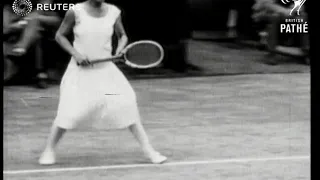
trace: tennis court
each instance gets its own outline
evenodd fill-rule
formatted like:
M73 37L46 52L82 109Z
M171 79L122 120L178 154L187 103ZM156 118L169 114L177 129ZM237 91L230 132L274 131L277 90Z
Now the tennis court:
M124 130L110 131L76 130L68 133L62 141L58 149L58 162L55 166L44 167L37 165L38 157L43 149L53 119L55 115L58 101L59 86L55 86L46 90L39 90L27 87L5 87L4 95L4 179L10 180L27 179L55 180L62 179L71 180L92 179L169 180L219 179L238 180L296 180L310 180L310 75L301 73L291 74L220 76L212 77L140 80L131 81L136 91L144 124L155 147L165 155L169 157L167 164L159 165L149 165L140 150L137 143L128 131Z

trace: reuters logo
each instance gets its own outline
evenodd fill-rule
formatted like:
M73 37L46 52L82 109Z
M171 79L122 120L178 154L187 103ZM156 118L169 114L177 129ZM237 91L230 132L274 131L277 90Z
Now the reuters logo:
M21 16L25 16L31 12L32 10L32 2L31 4L30 0L15 0L12 6L14 13L16 13L16 14Z

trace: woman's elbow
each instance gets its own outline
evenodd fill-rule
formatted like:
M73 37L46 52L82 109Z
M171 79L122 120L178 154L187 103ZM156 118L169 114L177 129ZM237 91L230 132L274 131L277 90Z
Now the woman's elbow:
M55 35L55 41L59 42L62 36L60 32L57 32Z
M121 36L121 40L127 43L128 41L128 36L125 34L124 34Z
M119 39L128 40L128 38L126 34L121 34L120 37L121 38Z

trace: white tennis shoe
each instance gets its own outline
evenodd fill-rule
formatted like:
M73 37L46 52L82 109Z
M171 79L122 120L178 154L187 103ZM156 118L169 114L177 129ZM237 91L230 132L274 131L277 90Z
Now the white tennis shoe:
M45 150L42 154L39 160L39 164L42 165L51 165L55 164L56 160L55 153L51 150Z
M56 163L56 159L55 154L52 150L45 150L42 154L39 160L39 164L42 165L52 165ZM151 152L147 152L145 151L144 153L147 158L154 164L161 164L167 161L167 157L162 155L158 152L155 151Z
M165 162L166 160L167 162L167 157L162 155L158 152L155 151L151 152L147 152L145 151L144 153L147 158L154 164L161 164Z

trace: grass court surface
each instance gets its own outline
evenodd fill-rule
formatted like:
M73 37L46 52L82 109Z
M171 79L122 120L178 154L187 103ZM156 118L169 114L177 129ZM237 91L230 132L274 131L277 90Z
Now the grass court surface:
M73 180L91 179L96 180L102 179L159 180L198 180L202 179L253 180L310 180L310 74L275 74L273 75L249 75L170 79L142 80L131 81L137 93L141 113L145 127L155 147L169 158L167 164L156 166L147 163L140 150L138 144L127 130L106 131L84 130L75 130L67 133L58 148L58 162L55 166L43 167L38 165L37 160L44 147L47 136L57 108L58 101L59 87L55 86L45 90L19 86L13 87L4 87L4 179L9 180L44 180L56 180L60 179Z

